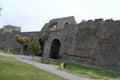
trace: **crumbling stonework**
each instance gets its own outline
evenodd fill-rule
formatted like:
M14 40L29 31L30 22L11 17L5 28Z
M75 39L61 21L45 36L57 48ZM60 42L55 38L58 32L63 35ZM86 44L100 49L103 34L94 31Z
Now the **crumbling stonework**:
M8 33L17 32L21 32L21 27L19 27L11 25L4 25L6 26L2 26L4 27L0 29L0 34Z
M40 35L40 32L11 32L13 33L8 33L0 34L0 49L10 50L14 52L15 53L20 53L20 49L21 45L15 40L15 35L19 35L29 37L29 38L38 37L39 39ZM28 49L29 43L25 45L24 48L23 52L26 54L29 54Z
M48 34L48 38L44 43L44 57L48 57L56 59L60 59L72 61L82 64L87 65L98 67L103 69L116 71L120 71L120 21L114 21L111 19L109 20L97 19L93 21L93 20L84 21L78 24L77 25L73 17L66 17L64 18L54 19L45 25L41 31L41 33L46 33ZM60 26L59 24L60 22Z
M20 48L21 46L15 39L15 35L19 35L29 37L29 38L38 37L39 39L40 35L40 32L21 32L21 27L19 27L11 25L4 25L6 26L2 26L4 27L0 29L0 49L10 50L14 52L15 53L19 53L20 52ZM29 43L28 43L24 46L24 50L23 51L25 54L29 54L28 49Z

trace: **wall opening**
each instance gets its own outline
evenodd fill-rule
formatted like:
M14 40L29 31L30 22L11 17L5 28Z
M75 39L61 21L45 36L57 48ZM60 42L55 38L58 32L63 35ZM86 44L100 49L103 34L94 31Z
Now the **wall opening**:
M52 23L50 26L49 26L51 31L53 31L57 29L57 22Z
M23 46L23 53L26 55L28 55L28 45L27 44Z
M70 23L67 22L65 22L64 26L66 26Z
M41 51L40 56L43 56L44 50L44 41L41 39L39 39L39 42L41 47Z
M61 44L59 40L58 39L54 39L51 44L50 54L50 58L56 59L60 59L60 48Z

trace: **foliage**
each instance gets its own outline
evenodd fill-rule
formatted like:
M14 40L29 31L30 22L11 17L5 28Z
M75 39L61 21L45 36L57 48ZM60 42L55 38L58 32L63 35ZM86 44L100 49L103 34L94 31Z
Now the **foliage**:
M36 67L30 65L19 61L15 59L8 57L0 56L0 80L67 80L63 78L56 75L50 73L41 69L36 68Z
M0 49L0 51L6 53L10 54L15 53L13 51L4 49Z
M18 42L22 45L30 40L29 39L28 37L23 37L19 35L16 35L15 37Z
M32 38L29 46L29 51L33 56L34 58L34 54L40 54L41 50L41 47L38 39L36 38Z
M46 41L48 37L48 34L44 32L43 34L42 32L41 39L44 41Z
M25 44L29 41L29 38L28 37L24 37L19 35L15 35L15 38L18 43L21 44L21 53L23 53L23 48Z
M92 26L94 25L88 27L89 32L91 35L95 35L96 31L97 31L96 26Z
M59 60L51 59L50 63L56 65L58 65L59 66L61 62L61 60Z
M81 65L76 63L68 62L67 63L66 68L64 70L67 72L80 76L84 76L93 78L97 78L98 79L99 78L104 79L115 78L120 77L120 72L112 72L99 69L92 67ZM60 60L51 60L51 64L58 65L59 67L60 63Z

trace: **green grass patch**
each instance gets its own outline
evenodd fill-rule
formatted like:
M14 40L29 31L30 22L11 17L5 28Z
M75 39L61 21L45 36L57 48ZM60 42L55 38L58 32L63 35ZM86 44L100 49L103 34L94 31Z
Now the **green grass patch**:
M9 54L13 54L13 51L4 49L0 49L0 52L8 53Z
M120 77L120 72L114 72L106 71L92 67L89 67L74 63L70 62L67 62L67 65L65 69L63 70L65 71L79 76L83 76L92 78L96 78L99 79L97 78L102 79L116 78ZM51 64L58 65L59 66L61 61L59 60L51 60Z
M51 64L58 65L59 66L61 62L61 60L59 60L51 59L50 62Z
M10 57L8 57L0 56L0 80L67 80L63 78L56 75L50 73L46 71L42 70L30 65L19 61Z

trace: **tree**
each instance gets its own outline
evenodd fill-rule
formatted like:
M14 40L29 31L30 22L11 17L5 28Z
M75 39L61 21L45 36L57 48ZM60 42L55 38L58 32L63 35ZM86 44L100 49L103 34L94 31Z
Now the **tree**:
M40 40L36 38L32 38L29 46L29 51L32 55L32 59L33 59L35 54L40 54L41 52L41 47L39 41Z
M27 37L23 37L19 35L15 35L15 38L18 43L21 44L21 55L23 52L23 48L25 44L29 41L29 38Z

